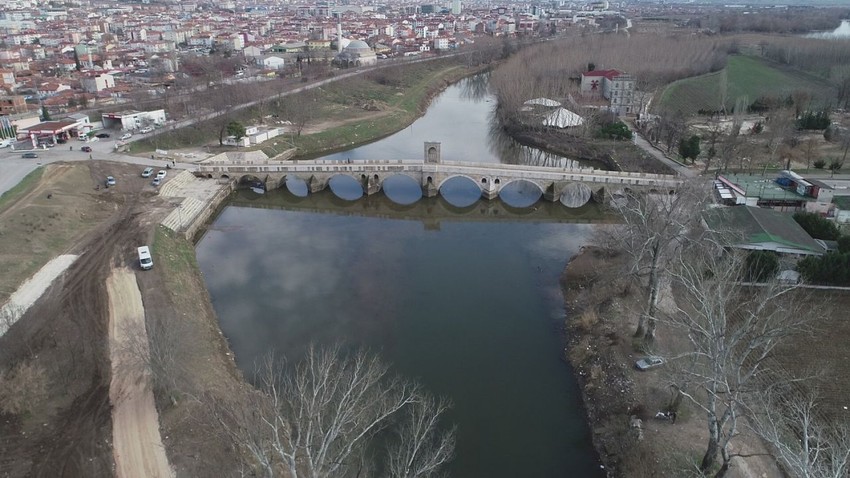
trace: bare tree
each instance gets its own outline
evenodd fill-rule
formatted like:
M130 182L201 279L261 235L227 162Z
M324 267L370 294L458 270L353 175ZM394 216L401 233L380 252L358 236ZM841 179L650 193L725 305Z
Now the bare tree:
M268 357L258 371L259 391L236 403L216 402L215 412L238 448L243 452L249 466L266 477L281 476L315 478L333 476L371 476L380 467L386 468L391 477L432 477L453 457L454 431L440 431L439 421L448 408L447 402L429 397L418 384L391 375L387 366L376 357L361 351L346 357L338 347L320 350L311 346L304 360L296 367L286 370L281 361ZM381 460L373 439L378 435L391 441L389 455Z
M303 91L288 96L284 101L282 112L284 118L292 123L293 128L299 138L305 126L315 117L316 97L312 91Z
M0 370L0 411L10 414L18 414L31 412L39 403L47 398L49 381L47 371L33 358L20 363L8 370Z
M658 310L659 292L669 264L675 261L680 251L681 240L698 224L699 214L710 197L704 180L694 179L682 183L674 194L660 194L626 193L624 198L615 198L612 202L613 208L622 217L623 223L620 227L611 229L612 234L611 239L615 248L626 252L630 257L630 273L640 279L647 277L647 294L645 308L640 316L635 335L650 343L654 340Z
M810 137L804 143L804 151L806 159L806 170L808 171L810 168L812 159L814 154L817 150L818 143L817 139Z
M198 353L197 346L191 341L184 340L191 326L184 321L177 320L166 323L157 318L147 318L147 324L128 324L123 327L120 348L117 352L120 356L118 373L125 375L134 375L151 374L153 389L158 400L165 400L173 405L182 397L195 393L195 375L187 368L187 363L191 363L194 355Z
M743 115L746 109L746 98L738 98L733 113L733 117L732 124L728 133L722 142L720 153L723 171L727 170L732 160L736 155L740 146L741 140L740 135L743 122Z
M786 138L790 135L795 126L793 112L788 109L781 109L772 113L765 132L766 144L768 151L768 157L763 166L763 172L768 167L774 164L777 152L784 142ZM790 170L790 156L785 168Z
M750 419L752 429L771 446L777 458L794 477L805 478L843 478L850 474L850 430L846 422L837 422L827 419L820 411L817 390L799 391L784 384L779 386L770 387L756 394L752 400Z
M444 464L452 458L455 444L454 433L439 434L439 419L448 409L450 404L444 399L435 400L426 397L426 399L415 402L407 410L408 417L402 421L396 433L396 440L390 444L387 456L387 474L394 478L409 478L430 476L438 472Z
M690 243L686 254L681 254L671 271L674 287L679 289L677 309L666 321L673 327L681 329L689 340L689 349L679 360L690 362L684 371L695 391L680 387L680 393L706 413L709 439L699 468L704 474L714 468L719 454L722 460L715 477L725 476L733 456L729 449L730 441L736 436L747 393L762 383L770 354L783 339L802 330L809 313L802 313L801 301L790 293L796 287L782 285L774 280L757 287L747 287L741 284L745 271L745 256L742 251L730 248L729 239L713 234Z

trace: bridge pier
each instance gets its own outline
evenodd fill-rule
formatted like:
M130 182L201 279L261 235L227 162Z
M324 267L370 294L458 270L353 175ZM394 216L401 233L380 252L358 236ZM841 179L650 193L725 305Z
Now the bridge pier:
M315 175L311 175L306 183L308 189L311 194L319 192L323 190L327 187L327 180L322 180L318 179Z
M543 195L544 200L551 202L557 202L560 198L561 192L566 184L567 183L561 182L551 182L545 189Z
M439 189L435 186L433 182L427 181L421 186L423 198L424 197L428 198L437 196L439 193Z
M491 178L484 178L481 184L482 193L481 195L484 199L491 200L497 198L499 194L500 187L491 180Z
M285 181L285 176L275 175L267 175L264 182L265 190L267 191L274 190L280 188Z
M373 176L367 176L361 180L361 184L363 188L364 195L370 196L381 191L382 185L382 181L375 175Z

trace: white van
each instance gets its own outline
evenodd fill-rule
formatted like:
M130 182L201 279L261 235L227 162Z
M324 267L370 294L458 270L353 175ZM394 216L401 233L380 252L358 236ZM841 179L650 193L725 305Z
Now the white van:
M153 264L149 248L148 246L143 246L138 248L139 262L141 269L146 270L153 268Z

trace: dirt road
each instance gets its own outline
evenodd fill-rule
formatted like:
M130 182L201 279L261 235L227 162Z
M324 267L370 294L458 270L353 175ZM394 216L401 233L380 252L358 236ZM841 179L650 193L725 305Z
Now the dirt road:
M109 324L110 354L112 362L112 379L110 389L110 399L113 405L112 417L113 431L113 455L116 466L116 475L120 478L140 478L169 477L173 475L168 463L159 430L159 420L152 393L150 372L147 365L148 351L144 309L141 296L134 273L127 268L114 269L105 283L109 299Z

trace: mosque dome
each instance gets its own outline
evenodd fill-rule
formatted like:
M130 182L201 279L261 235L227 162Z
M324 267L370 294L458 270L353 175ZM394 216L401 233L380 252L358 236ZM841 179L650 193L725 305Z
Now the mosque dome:
M361 40L352 40L343 50L350 53L356 53L361 55L367 55L373 53L371 47L365 42Z

